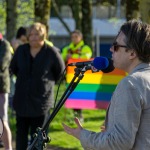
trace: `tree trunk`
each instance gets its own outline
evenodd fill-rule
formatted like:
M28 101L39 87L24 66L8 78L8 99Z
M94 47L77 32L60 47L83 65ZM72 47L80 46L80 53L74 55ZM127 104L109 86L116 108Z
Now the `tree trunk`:
M46 24L47 31L48 33L49 29L49 24L48 24L50 17L51 2L51 0L35 0L35 20L36 22L40 22L44 24L45 26Z
M80 29L78 30L82 31L82 8L81 10L82 5L81 7L82 0L72 0L74 1L70 1L70 6L72 11L73 17L75 20L75 29Z
M148 0L140 0L140 4L139 7L140 5L140 9L141 17L142 21L149 23L150 23L150 1Z
M6 29L6 37L8 41L11 41L15 35L16 34L17 26L17 22L16 24L17 20L17 0L6 0L6 15L7 13L6 20L6 26L7 24Z
M71 33L70 29L63 19L59 13L58 5L57 4L55 0L52 0L52 5L58 18L60 21L62 23L69 34Z
M129 20L134 19L132 18L139 19L140 15L139 14L139 0L126 0L126 19Z
M82 28L83 38L86 44L89 45L93 50L94 45L93 47L93 36L92 21L92 0L82 0L82 16L83 14L82 19Z

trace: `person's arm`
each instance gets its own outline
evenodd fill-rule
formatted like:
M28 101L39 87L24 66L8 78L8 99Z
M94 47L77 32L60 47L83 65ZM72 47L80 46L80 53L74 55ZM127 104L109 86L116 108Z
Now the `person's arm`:
M134 145L135 139L138 129L140 122L140 120L142 109L141 103L142 99L140 93L134 85L133 83L128 80L124 80L118 87L116 92L114 96L113 97L114 101L112 102L113 104L114 109L113 114L109 115L109 117L113 117L114 122L111 126L111 130L107 131L102 133L96 133L85 130L82 130L81 134L80 139L82 146L86 149L90 148L96 150L127 150L132 149L133 145ZM111 111L108 113L112 113Z
M7 68L9 68L10 63L11 59L11 48L10 44L6 41L0 41L2 42L0 48L0 70L3 71Z
M10 64L10 69L9 67L10 71L11 76L13 74L17 76L18 68L17 59L18 61L18 53L19 49L17 49L14 54Z
M55 79L55 82L57 82L62 74L65 68L65 65L63 60L59 52L55 51L54 63L53 67L53 71Z
M130 81L126 80L120 84L117 89L117 90L114 95L112 100L111 100L114 108L112 108L112 103L109 110L113 109L115 111L109 111L109 113L114 113L109 115L108 117L113 117L114 122L108 126L111 126L109 130L106 128L105 132L100 132L98 133L90 131L83 129L78 131L79 127L76 129L69 129L69 134L73 135L75 137L79 137L79 139L84 149L103 150L127 150L132 149L133 145L134 145L135 139L138 129L140 123L140 119L142 110L141 103L142 98L139 91L137 89ZM77 130L78 132L75 131Z
M92 56L92 51L90 47L88 45L84 45L82 49L80 54L80 58L86 59L90 59Z
M69 45L65 46L62 50L62 51L61 55L65 63L67 61L67 57L68 53Z

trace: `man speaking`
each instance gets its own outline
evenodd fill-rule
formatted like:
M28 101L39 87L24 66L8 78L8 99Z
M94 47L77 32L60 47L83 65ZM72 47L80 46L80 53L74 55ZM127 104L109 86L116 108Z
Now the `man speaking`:
M82 145L85 150L150 150L150 25L141 22L136 20L132 20L123 24L120 29L119 33L115 39L115 41L110 49L112 53L112 58L114 67L121 69L127 72L128 74L117 86L111 99L111 102L107 111L105 123L105 127L102 132L98 132L98 133L87 130L83 128L78 118L75 118L75 122L78 128L72 128L64 124L63 125L65 131L69 134L79 139Z

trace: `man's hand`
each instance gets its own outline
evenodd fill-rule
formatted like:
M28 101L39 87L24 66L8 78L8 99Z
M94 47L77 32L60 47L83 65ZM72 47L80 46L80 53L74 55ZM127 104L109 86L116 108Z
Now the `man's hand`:
M67 133L77 138L78 140L80 138L80 134L82 129L83 129L81 124L78 118L76 117L74 120L77 126L77 128L72 128L64 124L65 123L62 124L65 131Z

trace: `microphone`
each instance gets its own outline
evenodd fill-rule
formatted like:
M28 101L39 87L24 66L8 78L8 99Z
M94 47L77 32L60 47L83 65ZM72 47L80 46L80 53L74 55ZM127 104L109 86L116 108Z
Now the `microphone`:
M104 57L100 56L102 57L95 57L93 61L87 61L81 62L71 63L67 65L70 66L75 66L79 68L86 67L86 70L92 70L92 72L97 72L101 70L102 72L107 73L113 71L114 69L113 63L111 59Z
M108 62L108 66L104 69L102 69L100 70L104 73L107 73L112 72L115 68L113 64L113 63L112 59L108 58L109 64Z

